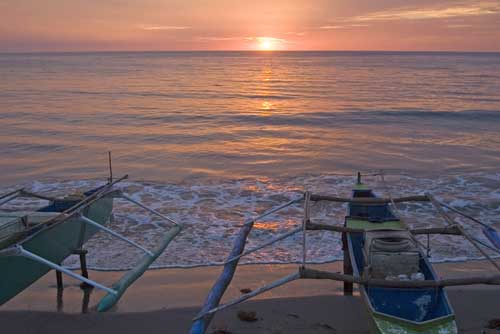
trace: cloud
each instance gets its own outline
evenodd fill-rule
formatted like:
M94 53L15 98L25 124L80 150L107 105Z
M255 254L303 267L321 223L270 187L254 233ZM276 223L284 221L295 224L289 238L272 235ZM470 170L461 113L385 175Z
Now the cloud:
M139 28L143 30L150 31L154 31L173 30L184 30L189 29L192 27L184 26L171 26L151 25L140 25Z
M425 8L403 8L377 12L370 13L366 15L357 16L350 19L352 21L362 22L379 21L406 20L440 19L460 17L466 17L488 15L500 13L500 3L496 2L484 2L480 1L473 3L462 3L445 6L437 6Z
M196 38L204 41L225 41L238 40L242 40L245 38L243 37L228 37L210 36L200 36Z
M289 43L291 42L284 39L283 39L271 37L246 37L245 39L250 41L255 40L259 42L266 41L268 41L273 43L282 44Z
M449 24L448 23L447 28L454 29L470 28L474 26L470 24Z
M343 24L341 25L328 25L320 26L319 29L328 30L341 29L345 29L363 27L367 27L370 25L366 24Z

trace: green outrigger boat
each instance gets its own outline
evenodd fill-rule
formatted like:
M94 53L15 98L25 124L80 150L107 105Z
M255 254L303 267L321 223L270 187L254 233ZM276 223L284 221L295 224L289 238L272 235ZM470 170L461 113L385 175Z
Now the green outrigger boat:
M49 205L32 212L0 212L0 267L2 271L0 278L0 305L4 304L53 269L60 273L64 273L93 287L103 290L108 293L97 305L98 311L106 311L116 304L127 288L145 272L153 261L163 252L170 242L181 231L181 226L173 220L133 199L112 186L126 178L122 178L86 192L77 197L73 196L57 199L28 192L22 189L0 196L0 206L18 197L33 197L50 200ZM72 254L81 252L84 244L99 231L105 232L144 251L145 255L134 268L129 271L111 287L107 287L88 278L86 274L80 275L62 266L63 260ZM148 250L129 239L107 228L113 209L113 202L116 197L125 199L170 222L175 225L165 235L159 246L153 251ZM82 273L87 269L82 267Z

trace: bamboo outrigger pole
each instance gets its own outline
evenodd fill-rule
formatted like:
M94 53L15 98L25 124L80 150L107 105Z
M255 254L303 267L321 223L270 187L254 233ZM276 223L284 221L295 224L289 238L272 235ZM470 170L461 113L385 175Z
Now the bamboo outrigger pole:
M409 202L427 202L430 200L426 196L422 195L409 196L390 199L391 198L349 198L339 197L327 195L311 194L310 201L326 201L346 203L369 204L382 204L394 202L396 203Z
M412 281L404 281L368 278L360 277L325 271L318 270L302 267L300 270L300 278L309 279L326 279L354 283L362 285L366 285L391 288L433 288L450 286L473 285L481 284L490 285L500 285L500 274L460 278L448 278L436 280Z
M432 204L448 225L455 225L460 232L462 236L468 240L499 272L500 270L500 265L495 262L483 249L479 246L474 238L469 235L461 225L455 223L451 217L446 214L437 200L430 194L426 194Z
M220 303L221 298L229 285L233 277L239 262L240 256L243 252L247 238L254 225L255 221L296 203L302 200L303 196L281 205L266 212L255 218L249 220L245 222L238 233L236 240L225 264L222 272L214 284L207 297L204 305L195 320L190 330L189 334L204 334L214 315L213 313L209 313L209 311L217 307Z
M364 229L352 228L336 225L322 224L310 222L307 225L307 230L325 230L342 233L362 233L365 231ZM455 225L451 226L431 228L410 229L409 231L414 235L436 234L457 235L461 235L461 233Z

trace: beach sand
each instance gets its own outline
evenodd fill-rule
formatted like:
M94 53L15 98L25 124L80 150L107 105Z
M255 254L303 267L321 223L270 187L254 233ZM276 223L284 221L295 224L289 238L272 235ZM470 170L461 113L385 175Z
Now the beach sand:
M215 279L221 271L221 267L201 267L189 269L166 269L149 271L127 291L116 308L105 314L95 313L94 308L103 293L94 289L90 294L85 294L74 280L65 276L65 289L59 299L55 283L55 274L52 272L0 308L0 333L139 333L187 333L193 317L198 311ZM348 298L342 295L342 286L339 282L312 280L300 280L274 290L249 301L223 311L217 314L207 333L224 330L228 333L368 333L367 315L358 294ZM448 288L449 298L455 310L460 333L500 333L500 330L485 329L489 320L500 317L500 288L488 286ZM297 270L297 265L246 265L240 267L224 299L226 301L241 295L240 288L254 289ZM483 273L489 270L488 264L483 261L471 261L460 263L449 263L434 265L441 276L454 276ZM123 273L117 272L90 272L91 278L109 285ZM237 314L239 310L256 312L258 320L254 322L244 322L238 319ZM342 262L312 266L323 269L341 271Z

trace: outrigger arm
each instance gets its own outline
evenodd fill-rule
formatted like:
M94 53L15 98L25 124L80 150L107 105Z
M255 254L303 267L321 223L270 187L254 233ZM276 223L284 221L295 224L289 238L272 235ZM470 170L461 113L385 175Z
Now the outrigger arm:
M0 252L0 256L20 256L28 258L36 262L40 263L58 271L62 272L80 281L88 284L94 287L107 292L114 295L119 293L115 290L107 287L101 284L77 274L70 270L46 259L25 249L21 245L17 245L6 249Z

